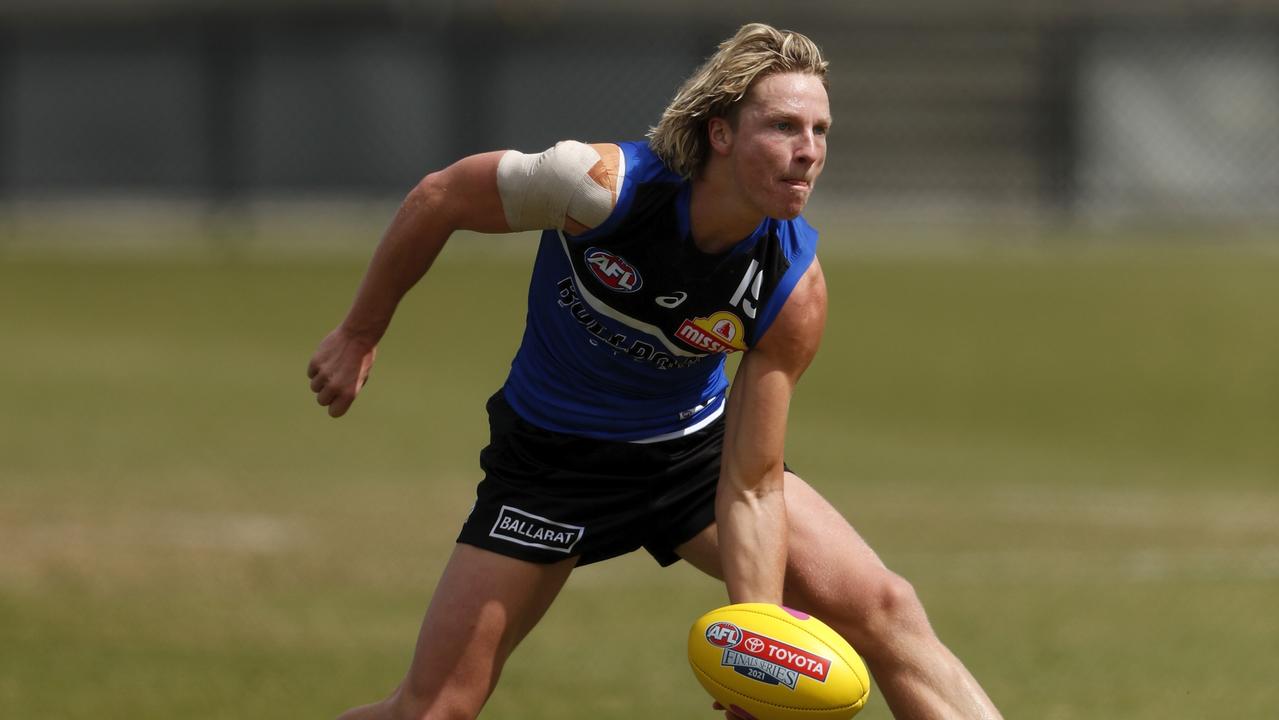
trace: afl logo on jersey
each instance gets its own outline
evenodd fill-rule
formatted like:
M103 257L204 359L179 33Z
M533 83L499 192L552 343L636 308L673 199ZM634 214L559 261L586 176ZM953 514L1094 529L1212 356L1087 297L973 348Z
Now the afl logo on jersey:
M642 279L638 271L623 258L619 256L602 249L592 247L587 250L583 257L597 279L611 290L619 292L629 293L637 291L642 285Z

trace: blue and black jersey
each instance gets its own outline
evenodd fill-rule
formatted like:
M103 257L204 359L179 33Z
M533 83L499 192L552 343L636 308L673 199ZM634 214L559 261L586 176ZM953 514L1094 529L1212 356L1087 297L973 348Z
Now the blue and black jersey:
M509 405L528 422L551 431L607 440L650 441L679 437L705 426L722 413L728 382L724 369L726 353L748 350L764 335L816 254L817 232L801 218L787 221L766 218L752 234L724 253L710 256L697 249L690 234L689 211L691 183L666 168L645 142L621 143L624 167L616 206L604 224L576 236L549 229L542 234L530 285L526 329L503 391Z

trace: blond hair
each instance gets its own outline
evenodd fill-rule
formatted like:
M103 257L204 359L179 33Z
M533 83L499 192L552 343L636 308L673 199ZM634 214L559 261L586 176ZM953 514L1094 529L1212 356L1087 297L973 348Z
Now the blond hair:
M670 169L685 177L690 177L701 168L708 156L707 124L712 117L729 117L757 79L777 73L797 72L815 75L825 84L828 64L817 45L800 33L776 29L763 23L751 23L741 27L734 36L720 45L716 53L684 82L656 125L649 130L650 146Z

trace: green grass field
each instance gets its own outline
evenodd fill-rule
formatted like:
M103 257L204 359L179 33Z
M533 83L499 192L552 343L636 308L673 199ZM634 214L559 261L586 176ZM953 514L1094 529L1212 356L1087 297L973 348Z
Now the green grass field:
M402 307L368 389L347 418L333 422L312 402L303 373L310 351L345 309L364 262L100 260L0 257L0 719L324 718L388 692L406 666L420 617L470 499L486 429L482 401L499 385L520 335L529 255L499 244L487 250L453 248ZM832 252L824 258L832 299L827 339L794 404L788 460L843 509L889 564L914 581L940 634L968 664L1010 718L1057 720L1273 719L1279 705L1279 253L1229 245L985 249L937 256ZM577 572L546 619L511 661L486 718L715 718L684 660L684 635L693 618L724 600L722 588L681 565L664 571L639 554ZM874 695L862 718L888 719L882 699Z

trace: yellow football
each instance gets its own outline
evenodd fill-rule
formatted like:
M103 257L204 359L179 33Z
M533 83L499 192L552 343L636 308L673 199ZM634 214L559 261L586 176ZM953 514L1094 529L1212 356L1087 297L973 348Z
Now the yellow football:
M696 678L716 701L742 718L758 720L847 720L862 708L869 697L869 676L863 661L843 638L816 617L776 605L752 603L726 606L703 615L693 624L688 637L688 658Z

